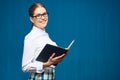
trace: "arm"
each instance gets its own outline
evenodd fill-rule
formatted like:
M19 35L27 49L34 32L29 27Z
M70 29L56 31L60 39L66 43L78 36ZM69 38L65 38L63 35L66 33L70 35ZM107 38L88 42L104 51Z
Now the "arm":
M31 41L27 39L26 41L25 39L24 46L23 58L22 63L22 70L25 72L33 72L42 73L44 70L44 68L48 67L54 64L61 62L64 57L66 54L60 55L62 56L54 57L55 53L53 53L53 54L49 59L47 62L43 63L35 60L34 55L35 57L34 53L35 55L35 47L33 42L35 41Z
M24 44L23 56L22 61L22 70L25 72L33 72L42 73L43 71L43 64L44 63L33 60L35 59L35 47L33 42L27 39L25 39Z

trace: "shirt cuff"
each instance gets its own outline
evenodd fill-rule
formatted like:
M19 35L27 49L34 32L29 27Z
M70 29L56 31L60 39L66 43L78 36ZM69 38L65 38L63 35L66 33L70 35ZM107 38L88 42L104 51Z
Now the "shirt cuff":
M36 66L36 73L40 73L44 72L43 66L43 62L35 61L34 62L34 66Z

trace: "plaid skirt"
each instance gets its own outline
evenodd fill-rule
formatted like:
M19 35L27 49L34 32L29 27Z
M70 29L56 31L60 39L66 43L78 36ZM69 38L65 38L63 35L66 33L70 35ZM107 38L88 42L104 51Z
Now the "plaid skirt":
M51 68L47 69L44 69L46 70L42 73L31 73L29 79L27 80L55 80L55 69Z

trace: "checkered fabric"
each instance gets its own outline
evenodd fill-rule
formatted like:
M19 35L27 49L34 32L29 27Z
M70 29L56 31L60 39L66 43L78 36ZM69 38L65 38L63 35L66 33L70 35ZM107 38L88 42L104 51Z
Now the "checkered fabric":
M52 68L48 69L44 69L46 70L42 73L31 73L29 79L27 80L55 80L55 69L50 69Z

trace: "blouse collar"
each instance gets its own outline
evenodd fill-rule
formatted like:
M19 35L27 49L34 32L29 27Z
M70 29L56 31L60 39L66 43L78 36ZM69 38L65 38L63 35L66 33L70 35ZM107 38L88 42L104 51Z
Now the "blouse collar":
M32 30L36 31L34 32L46 33L45 29L43 30L35 26L34 25Z

